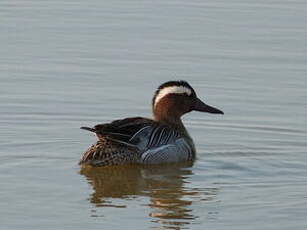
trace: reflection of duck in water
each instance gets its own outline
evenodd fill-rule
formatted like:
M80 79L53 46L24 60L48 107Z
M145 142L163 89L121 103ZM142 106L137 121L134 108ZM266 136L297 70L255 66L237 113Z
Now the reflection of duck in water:
M113 121L112 123L96 125L94 128L82 127L81 128L95 133L99 139L97 143L91 146L83 155L79 163L83 165L103 166L110 165L119 165L131 163L154 164L191 161L195 159L195 149L193 141L182 123L181 116L192 111L198 111L219 114L223 114L223 112L202 102L197 96L193 88L186 81L170 81L161 85L157 90L152 101L152 105L154 120L140 117L136 117Z
M79 172L86 177L88 181L92 186L94 191L90 198L90 202L97 207L112 207L127 208L127 206L119 203L118 198L122 199L123 203L127 204L127 200L142 197L149 197L150 202L147 204L150 208L148 216L152 217L151 221L159 223L166 228L173 226L180 226L191 223L196 217L193 213L191 205L195 201L212 199L217 192L215 188L204 189L207 191L185 187L186 179L193 175L190 169L192 162L179 165L155 166L120 166L91 168L85 167Z

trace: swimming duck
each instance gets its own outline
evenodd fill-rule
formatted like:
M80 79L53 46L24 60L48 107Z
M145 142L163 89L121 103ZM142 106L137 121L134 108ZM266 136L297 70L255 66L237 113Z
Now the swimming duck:
M225 114L220 110L208 105L201 101L197 96L193 88L185 81L168 81L158 87L152 100L153 119L138 117L132 117L114 121L110 123L96 125L92 128L88 127L81 127L81 129L87 130L95 133L98 139L97 143L93 144L87 151L85 151L79 162L80 165L102 166L113 165L119 165L135 163L146 164L156 164L177 162L192 161L195 159L195 147L192 139L188 133L181 120L182 115L192 111L197 111L218 114Z

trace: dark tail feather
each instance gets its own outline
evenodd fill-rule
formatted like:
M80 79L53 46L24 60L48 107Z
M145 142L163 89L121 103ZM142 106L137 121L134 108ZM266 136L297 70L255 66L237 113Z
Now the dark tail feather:
M80 127L80 129L83 129L91 132L95 132L97 131L93 128L87 127Z

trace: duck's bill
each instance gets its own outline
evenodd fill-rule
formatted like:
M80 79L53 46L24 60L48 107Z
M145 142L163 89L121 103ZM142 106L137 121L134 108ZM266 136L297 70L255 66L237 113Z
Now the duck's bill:
M199 99L197 98L192 108L195 111L206 112L216 114L224 114L224 112L218 109L206 104Z

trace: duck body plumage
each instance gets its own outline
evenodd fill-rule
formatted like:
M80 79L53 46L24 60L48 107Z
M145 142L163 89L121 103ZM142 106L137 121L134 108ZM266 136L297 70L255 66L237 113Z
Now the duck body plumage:
M195 160L195 149L193 141L188 134L184 126L180 127L174 127L160 122L145 118L139 117L133 117L114 121L110 123L96 125L94 128L81 127L97 134L98 141L87 150L83 155L79 163L95 166L117 165L138 163L143 164L156 164L189 161Z

